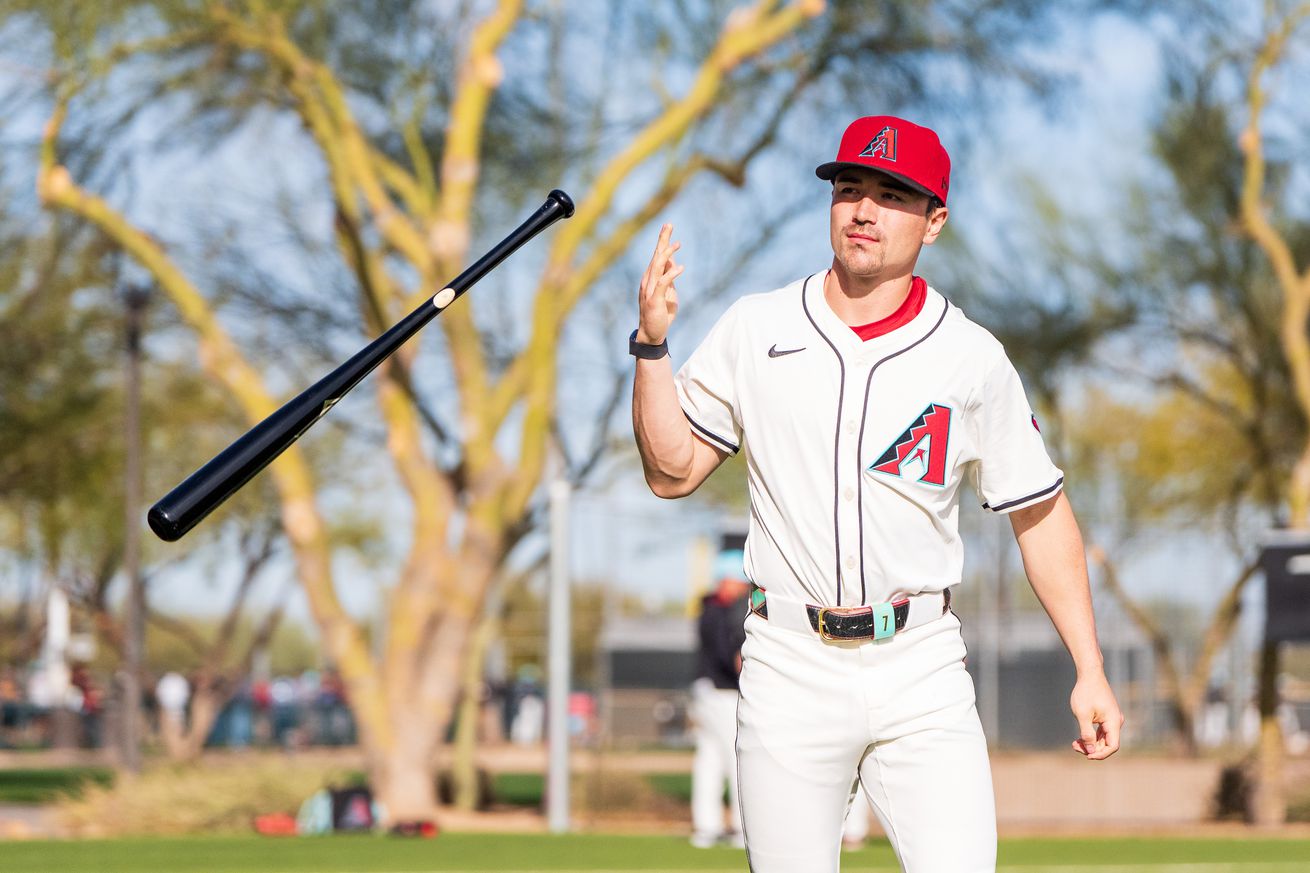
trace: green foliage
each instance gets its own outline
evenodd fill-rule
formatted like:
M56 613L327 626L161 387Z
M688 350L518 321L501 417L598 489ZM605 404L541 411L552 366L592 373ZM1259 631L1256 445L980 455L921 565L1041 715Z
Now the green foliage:
M545 780L540 773L505 772L495 774L492 781L493 796L496 802L512 806L541 808L543 803Z
M1243 168L1236 135L1246 111L1222 86L1223 75L1241 74L1228 57L1197 69L1178 61L1171 73L1170 101L1155 132L1154 142L1164 182L1160 190L1143 191L1135 198L1141 209L1127 213L1133 271L1120 276L1121 285L1134 287L1143 312L1139 343L1157 345L1134 366L1160 393L1135 409L1101 410L1105 428L1118 429L1120 447L1135 439L1138 448L1125 459L1130 477L1151 487L1135 489L1151 515L1180 510L1198 516L1234 512L1236 506L1255 506L1271 516L1280 507L1291 467L1305 438L1305 425L1292 402L1290 373L1278 347L1278 294L1266 263L1252 242L1236 229ZM1304 257L1310 224L1287 215L1286 204L1271 203ZM1284 175L1287 169L1274 166L1273 175Z
M41 804L53 802L63 798L80 796L87 785L112 787L116 773L110 768L89 766L43 768L45 769L24 768L0 769L0 804Z
M653 773L646 774L645 778L657 792L672 799L687 803L691 801L692 781L690 773Z
M593 808L595 812L610 808L617 794L625 798L621 808L624 812L640 809L640 802L634 802L634 798L648 798L648 792L684 804L689 803L691 794L691 778L689 773L658 773L636 774L607 772L594 778L614 785L621 782L623 787L609 791L604 794L605 805ZM495 802L512 806L542 808L546 778L540 773L515 772L496 773L492 780L492 789ZM586 785L594 779L586 774L575 777L582 791L587 792ZM593 792L585 795L593 800L597 800Z
M48 234L37 234L15 227L5 227L0 247L0 421L0 543L51 565L97 571L97 565L121 550L121 398L116 378L120 370L106 365L121 360L121 320L111 294L104 292L103 246L74 236L56 224Z
M1151 140L1156 160L1148 181L1129 185L1114 210L1116 220L1078 221L1060 212L1040 190L1034 192L1035 210L1048 227L1041 248L1063 294L1050 306L1007 318L999 331L1039 402L1055 405L1060 460L1083 504L1094 506L1126 536L1140 529L1140 522L1216 522L1234 528L1238 519L1253 513L1271 520L1282 504L1290 469L1305 438L1305 426L1292 400L1290 376L1278 344L1278 294L1264 258L1238 225L1243 163L1237 136L1245 116L1241 90L1229 87L1243 75L1245 61L1218 39L1198 50L1185 39L1170 54L1166 99ZM1295 218L1292 200L1270 203L1301 255L1309 254L1310 222ZM1092 369L1095 387L1069 392L1071 364ZM1231 13L1216 6L1203 16L1208 29ZM1272 176L1287 179L1289 168L1274 161Z

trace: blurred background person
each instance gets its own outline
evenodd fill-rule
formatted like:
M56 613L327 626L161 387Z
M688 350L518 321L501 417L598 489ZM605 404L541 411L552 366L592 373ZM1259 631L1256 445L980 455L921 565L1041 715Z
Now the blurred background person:
M536 745L544 740L545 716L544 692L541 686L541 670L534 664L524 664L518 671L517 678L509 696L510 719L508 732L511 742L517 745Z
M695 742L692 776L692 845L703 849L725 841L743 847L739 801L737 793L736 738L738 686L749 583L744 574L744 535L726 534L713 566L714 589L702 599L698 627L697 677L691 688L691 712ZM725 830L723 803L725 783L728 791L731 830Z
M165 748L169 750L171 755L179 756L185 731L187 708L191 694L191 684L180 672L168 671L161 676L155 687L155 696L159 706L160 732Z

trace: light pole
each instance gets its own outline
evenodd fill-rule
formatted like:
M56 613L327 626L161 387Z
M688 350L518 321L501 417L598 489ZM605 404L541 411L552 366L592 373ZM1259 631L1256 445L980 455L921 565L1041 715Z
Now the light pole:
M140 436L140 393L141 339L145 310L150 298L150 288L133 284L123 288L122 297L126 311L126 325L125 468L124 569L129 585L126 612L123 668L121 674L122 701L121 712L121 754L123 766L131 772L139 772L141 765L141 729L140 706L142 695L141 681L144 650L145 605L144 588L140 565L141 479Z
M569 698L572 676L571 653L571 594L568 548L570 536L569 507L571 488L567 480L562 477L549 484L550 547L548 614L548 650L547 727L548 757L546 803L549 830L553 833L564 833L570 831L570 765Z

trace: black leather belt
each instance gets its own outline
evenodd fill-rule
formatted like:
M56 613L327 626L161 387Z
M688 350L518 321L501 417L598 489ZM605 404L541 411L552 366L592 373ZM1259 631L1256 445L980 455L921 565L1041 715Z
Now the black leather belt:
M909 615L909 598L890 603L892 614L878 614L872 605L853 607L822 607L807 605L807 614L812 628L825 639L840 640L858 640L889 636L904 629Z
M804 605L811 628L823 638L830 640L859 640L882 639L904 630L909 619L911 598L905 597L893 602L853 607L822 607L811 604ZM761 589L753 586L751 594L751 611L764 618L768 618L767 594ZM942 615L950 608L951 592L948 588L942 591L943 600Z

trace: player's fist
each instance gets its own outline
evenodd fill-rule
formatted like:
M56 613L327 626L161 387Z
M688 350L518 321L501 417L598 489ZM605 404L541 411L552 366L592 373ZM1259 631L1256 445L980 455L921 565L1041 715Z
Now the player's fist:
M639 326L636 339L642 343L658 345L665 340L678 308L677 293L673 283L685 268L675 263L674 256L681 243L671 242L673 225L666 223L661 228L655 251L642 278L639 293Z

